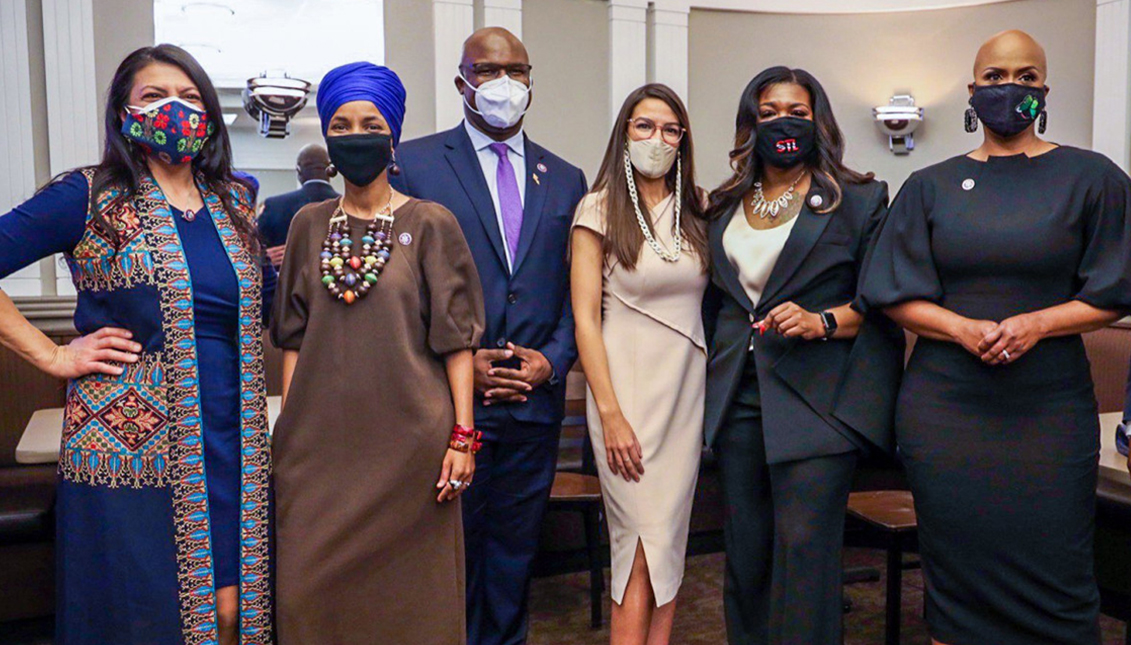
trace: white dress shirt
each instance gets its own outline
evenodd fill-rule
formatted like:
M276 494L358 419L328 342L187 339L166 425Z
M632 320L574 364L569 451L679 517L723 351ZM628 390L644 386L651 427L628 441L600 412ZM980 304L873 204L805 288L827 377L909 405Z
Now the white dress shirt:
M505 243L506 237L500 206L496 179L499 157L489 146L496 141L464 120L464 125L479 159L480 166L490 192L501 237L504 241L503 248L509 270L513 270L513 262L508 245ZM508 146L508 158L513 168L521 200L525 206L526 170L524 143L525 143L524 132L520 129L518 133L502 142Z

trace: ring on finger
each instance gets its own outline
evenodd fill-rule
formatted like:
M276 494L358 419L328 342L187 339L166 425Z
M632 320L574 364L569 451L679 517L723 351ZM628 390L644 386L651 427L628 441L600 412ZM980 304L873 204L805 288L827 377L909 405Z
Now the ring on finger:
M466 484L459 480L455 479L451 479L448 483L450 487L454 490L459 490L463 488Z
M1001 353L1001 355L1004 359L1005 361L1009 361L1011 357L1009 352L1008 351L1008 350L1003 349Z

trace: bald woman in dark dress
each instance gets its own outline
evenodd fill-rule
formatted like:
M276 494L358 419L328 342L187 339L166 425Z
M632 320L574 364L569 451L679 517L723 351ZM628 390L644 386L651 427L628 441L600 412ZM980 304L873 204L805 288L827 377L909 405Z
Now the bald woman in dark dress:
M919 337L903 380L896 411L896 434L918 510L927 602L926 615L934 643L942 645L1098 644L1099 596L1094 576L1092 549L1099 441L1097 406L1081 334L1109 325L1131 306L1131 179L1100 154L1044 141L1035 130L1044 120L1047 66L1043 49L1029 35L1012 30L995 36L978 51L970 92L972 109L983 127L984 141L976 150L912 174L895 200L864 275L863 298Z

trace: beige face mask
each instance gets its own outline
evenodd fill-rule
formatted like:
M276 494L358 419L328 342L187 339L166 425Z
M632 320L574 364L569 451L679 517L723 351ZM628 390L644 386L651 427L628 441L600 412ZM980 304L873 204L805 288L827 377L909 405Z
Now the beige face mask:
M650 178L658 178L664 176L671 168L675 161L678 152L677 148L657 137L641 140L630 140L628 144L628 154L634 168L643 175Z

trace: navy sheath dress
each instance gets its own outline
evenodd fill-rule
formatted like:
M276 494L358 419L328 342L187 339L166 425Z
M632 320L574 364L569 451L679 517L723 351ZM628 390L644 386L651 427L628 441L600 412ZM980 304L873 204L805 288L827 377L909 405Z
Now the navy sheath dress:
M182 636L176 585L167 583L177 579L172 515L167 512L155 513L145 509L168 508L169 489L91 486L59 478L57 508L58 596L58 638L64 643L180 643ZM239 288L237 277L208 209L199 210L191 221L174 208L173 215L191 276L199 369L199 386L215 588L239 584L240 453ZM73 250L82 238L89 205L88 186L80 173L74 173L48 187L7 215L0 216L0 278L42 257ZM273 292L274 271L265 274L265 295ZM80 307L75 324L89 333L89 326ZM137 304L144 309L157 306L141 297Z
M1093 572L1093 533L1099 445L1097 406L1083 339L1074 335L1045 339L1010 364L992 367L954 343L919 338L904 377L895 412L897 440L915 499L927 592L927 617L932 637L949 645L1098 644L1099 596ZM1107 310L1131 309L1131 179L1104 156L1064 145L1040 156L993 157L984 163L962 155L911 175L893 204L866 272L862 295L871 306L884 307L912 300L928 300L968 318L995 321L1076 300Z

